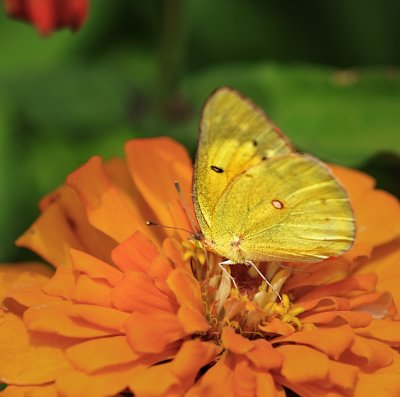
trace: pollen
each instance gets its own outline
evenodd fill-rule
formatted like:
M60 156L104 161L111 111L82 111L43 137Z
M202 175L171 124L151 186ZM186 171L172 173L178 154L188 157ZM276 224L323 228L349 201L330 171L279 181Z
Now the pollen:
M195 262L201 265L205 265L206 259L204 249L202 244L201 241L197 240L186 240L182 242L182 246L184 250L183 257L183 261L187 261L191 259L195 260Z
M306 310L303 307L294 305L286 294L282 294L282 302L278 303L274 303L271 307L271 311L274 312L281 321L296 326L298 330L301 330L302 326L301 320L297 316Z

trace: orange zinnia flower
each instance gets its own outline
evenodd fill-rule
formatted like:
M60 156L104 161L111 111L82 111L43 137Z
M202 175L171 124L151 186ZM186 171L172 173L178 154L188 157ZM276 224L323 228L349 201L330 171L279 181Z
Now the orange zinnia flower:
M0 328L0 378L7 386L4 396L106 396L132 393L138 397L155 396L284 396L289 389L302 396L400 396L400 359L396 349L400 344L400 325L396 308L400 301L398 265L400 261L399 231L400 207L398 201L388 193L374 189L373 179L357 171L332 166L333 171L349 191L358 227L357 241L350 252L317 264L299 264L292 270L275 263L261 263L260 269L282 295L282 301L246 266L236 265L231 268L240 290L231 289L229 278L218 267L219 257L206 252L186 231L145 226L146 219L187 229L190 224L173 185L178 179L184 196L190 197L192 170L191 162L185 148L169 138L132 140L126 144L126 161L116 158L104 163L99 157L94 157L67 178L67 184L46 197L39 205L43 213L18 241L18 245L30 248L57 268L53 275L47 267L36 264L2 266L1 290L3 306Z

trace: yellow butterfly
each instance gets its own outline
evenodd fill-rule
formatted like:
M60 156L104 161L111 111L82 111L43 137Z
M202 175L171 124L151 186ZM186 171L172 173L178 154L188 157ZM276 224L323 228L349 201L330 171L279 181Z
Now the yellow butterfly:
M199 223L206 247L228 260L222 263L228 264L266 261L315 262L340 254L350 249L355 237L355 224L352 210L346 191L323 163L309 155L296 153L288 140L257 106L232 89L224 87L214 92L205 104L202 115L195 167L193 190L195 214Z

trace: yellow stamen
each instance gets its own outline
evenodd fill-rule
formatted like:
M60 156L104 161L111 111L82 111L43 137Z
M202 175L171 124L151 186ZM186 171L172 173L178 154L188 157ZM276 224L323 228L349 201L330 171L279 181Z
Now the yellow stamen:
M289 298L287 294L282 294L282 302L278 304L279 303L274 303L271 305L266 304L265 310L269 309L276 314L277 314L279 319L284 322L295 325L299 330L302 328L302 322L296 317L302 313L305 309L299 306L295 306L291 303Z
M204 252L203 247L200 241L196 240L186 240L182 242L182 246L184 249L183 260L186 261L193 258L195 261L202 265L204 265L206 261L205 253Z

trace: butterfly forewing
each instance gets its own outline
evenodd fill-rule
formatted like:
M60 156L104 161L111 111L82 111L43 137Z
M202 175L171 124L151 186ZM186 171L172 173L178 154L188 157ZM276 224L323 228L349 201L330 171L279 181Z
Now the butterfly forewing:
M211 240L216 251L221 255L236 262L273 260L311 262L318 261L342 253L350 248L354 239L355 230L353 214L346 192L323 164L310 156L291 153L267 160L250 168L232 180L219 198L211 218L212 230Z
M213 211L223 192L231 181L246 170L268 158L272 158L293 151L292 146L267 117L264 112L234 90L227 88L220 88L207 101L203 110L200 128L200 134L196 157L195 173L193 189L195 211L202 231L206 238L210 236L212 217Z

